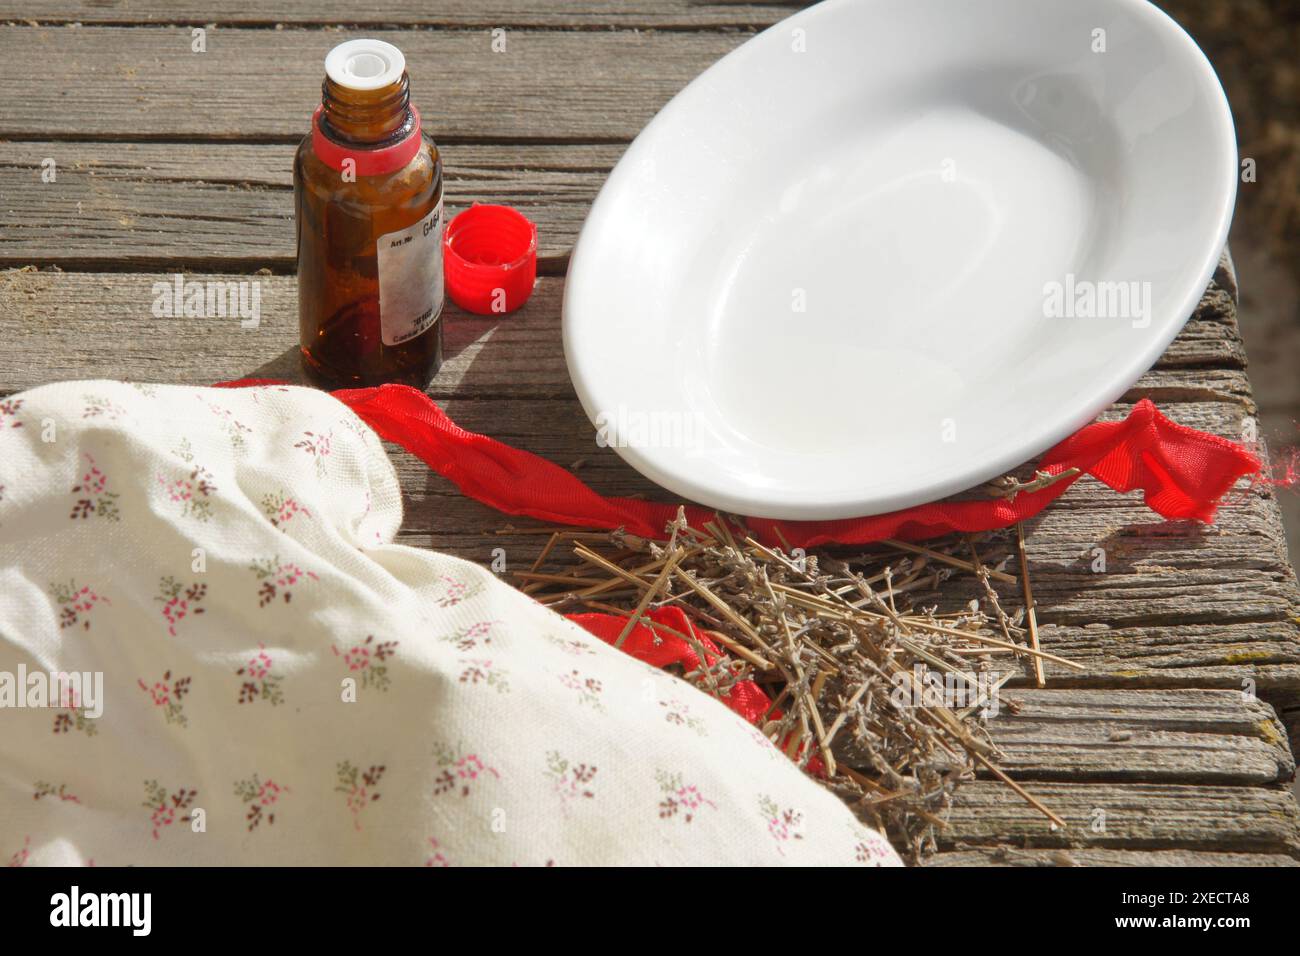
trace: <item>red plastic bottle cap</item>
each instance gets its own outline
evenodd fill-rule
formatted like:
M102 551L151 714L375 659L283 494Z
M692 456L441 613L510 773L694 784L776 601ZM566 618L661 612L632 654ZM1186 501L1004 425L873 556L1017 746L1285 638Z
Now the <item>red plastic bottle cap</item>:
M444 234L444 264L446 289L453 301L464 310L481 315L503 314L512 312L523 306L531 294L536 276L537 226L516 210L504 205L475 204L449 221Z

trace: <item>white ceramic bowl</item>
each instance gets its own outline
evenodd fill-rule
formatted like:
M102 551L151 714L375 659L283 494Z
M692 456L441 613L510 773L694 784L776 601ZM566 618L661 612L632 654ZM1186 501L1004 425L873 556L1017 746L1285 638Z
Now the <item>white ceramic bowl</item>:
M823 519L879 513L942 497L1006 473L1090 421L1150 367L1180 329L1204 291L1226 239L1238 181L1234 129L1222 89L1200 49L1169 17L1141 0L828 0L770 28L715 64L669 103L630 146L598 196L574 249L564 300L564 344L574 386L598 433L644 475L688 499L741 514L792 519Z

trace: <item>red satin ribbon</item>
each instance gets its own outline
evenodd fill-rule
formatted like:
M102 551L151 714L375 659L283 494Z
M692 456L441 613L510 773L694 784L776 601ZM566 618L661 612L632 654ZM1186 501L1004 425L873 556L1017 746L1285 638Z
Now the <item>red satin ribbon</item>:
M507 514L528 516L555 523L609 530L620 528L645 537L663 538L665 525L676 516L677 505L600 495L568 471L542 458L457 426L423 391L396 384L332 392L382 437L405 448L472 498ZM1149 400L1143 398L1123 421L1092 423L1052 448L1042 458L1037 469L1054 475L1075 467L1121 493L1141 490L1148 507L1166 519L1212 520L1221 498L1241 476L1258 473L1261 462L1238 444L1176 423L1163 416ZM891 538L917 540L957 532L987 531L1010 526L1038 514L1077 480L1077 475L1013 498L930 503L882 515L830 521L788 522L748 517L745 524L764 543L808 547L830 543L861 544ZM713 510L687 505L686 517L697 528L715 516ZM219 388L288 384L279 380L244 379L219 384Z
M619 649L659 669L677 664L686 675L700 666L697 645L702 649L710 667L725 657L707 632L699 630L679 607L664 607L648 611L645 615L653 624L637 623L628 631ZM760 725L766 721L778 720L784 715L780 709L772 707L772 701L757 683L743 679L715 696L751 724ZM614 646L629 621L626 616L598 613L568 614L570 619L607 643ZM807 772L820 776L824 774L825 766L820 756L814 754L808 759ZM706 693L713 693L708 678L700 677L693 680ZM792 733L778 744L783 751L792 743ZM792 756L796 759L802 757L804 750L801 746Z
M569 472L537 456L460 428L423 392L402 384L332 392L380 435L410 451L469 496L507 514L524 515L555 523L603 529L622 528L645 537L662 538L666 524L676 516L677 505L599 495ZM1054 475L1075 467L1121 493L1141 490L1147 506L1164 518L1211 521L1222 497L1241 476L1258 473L1261 463L1238 444L1171 422L1144 398L1123 421L1090 424L1046 453L1037 468ZM883 515L833 521L795 522L745 518L747 528L765 543L807 547L828 543L859 544L890 538L916 540L956 532L978 532L1007 527L1036 515L1078 479L1076 475L1014 498L931 503ZM627 637L621 649L655 666L680 665L688 671L698 667L698 655L689 642L638 623ZM757 685L747 681L737 683L723 702L753 723L766 714L771 702ZM675 607L650 612L650 620L698 640L711 664L722 652ZM627 618L601 614L576 614L570 618L612 644L625 626ZM686 518L697 527L714 517L712 510L687 505ZM237 387L287 383L274 380L246 379L219 385Z
M725 657L707 633L696 629L685 613L679 607L664 607L648 611L645 616L657 627L638 622L629 632L620 648L625 652L659 669L677 664L687 674L699 667L699 654L691 642L701 647L710 667ZM753 681L737 681L720 700L751 723L757 723L769 710L771 702L764 691ZM615 644L627 623L628 617L601 613L568 614L568 618L611 645ZM695 681L707 690L709 686L707 678Z
M403 384L334 391L333 394L385 439L404 447L472 498L507 514L528 516L555 523L601 529L621 528L644 537L663 538L665 525L675 517L678 505L599 495L567 470L535 455L458 427L425 393ZM1121 493L1140 490L1148 507L1166 519L1212 520L1221 498L1240 477L1259 472L1260 462L1238 444L1176 423L1163 416L1149 400L1142 399L1123 421L1091 423L1044 454L1037 468L1054 475L1075 467ZM892 538L916 540L957 532L978 532L1007 527L1036 515L1071 486L1078 474L1009 500L993 499L930 503L882 515L830 521L789 522L747 517L746 525L761 542L807 548L830 543L861 544ZM687 519L697 528L715 516L713 510L686 505ZM225 387L286 383L270 380L247 379L220 384Z

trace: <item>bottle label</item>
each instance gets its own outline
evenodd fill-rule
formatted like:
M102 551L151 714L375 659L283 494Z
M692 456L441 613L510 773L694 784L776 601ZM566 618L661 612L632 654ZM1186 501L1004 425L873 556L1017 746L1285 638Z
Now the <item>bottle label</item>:
M437 319L443 306L444 290L442 247L444 228L442 199L424 219L406 228L381 235L377 243L381 335L384 346L394 346L414 338L429 329Z

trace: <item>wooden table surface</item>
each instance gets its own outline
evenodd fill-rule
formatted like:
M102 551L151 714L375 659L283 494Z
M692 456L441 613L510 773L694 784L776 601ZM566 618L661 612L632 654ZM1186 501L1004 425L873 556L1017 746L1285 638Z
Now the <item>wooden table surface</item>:
M265 0L216 4L191 0L48 0L0 0L0 396L52 380L101 377L198 384L245 376L298 378L291 157L318 100L325 52L341 39L374 34L405 50L417 105L443 151L450 213L478 200L516 205L539 224L542 279L524 311L489 320L447 312L447 365L429 390L460 424L571 466L602 493L662 495L596 441L565 374L558 314L568 253L590 202L627 143L670 96L717 58L794 8L684 0L323 0L312 4ZM1003 785L982 779L962 789L934 863L1295 864L1300 857L1300 817L1289 785L1295 768L1287 738L1300 717L1300 591L1288 561L1278 505L1268 487L1236 490L1213 527L1161 522L1138 501L1084 479L1026 529L1044 649L1084 665L1078 673L1047 663L1048 689L1014 689L1023 706L991 724L1010 773L1071 823L1058 832ZM1236 281L1226 259L1197 312L1165 355L1107 415L1119 416L1145 395L1176 420L1235 440L1247 436L1256 413L1235 313ZM514 561L532 560L541 542L537 535L498 535L509 520L461 496L411 456L394 451L407 499L402 541L486 562L498 546ZM237 319L155 318L152 285L175 276L260 280L261 325L244 330ZM192 52L193 28L206 25L206 52ZM1106 550L1106 572L1091 571L1096 547Z

